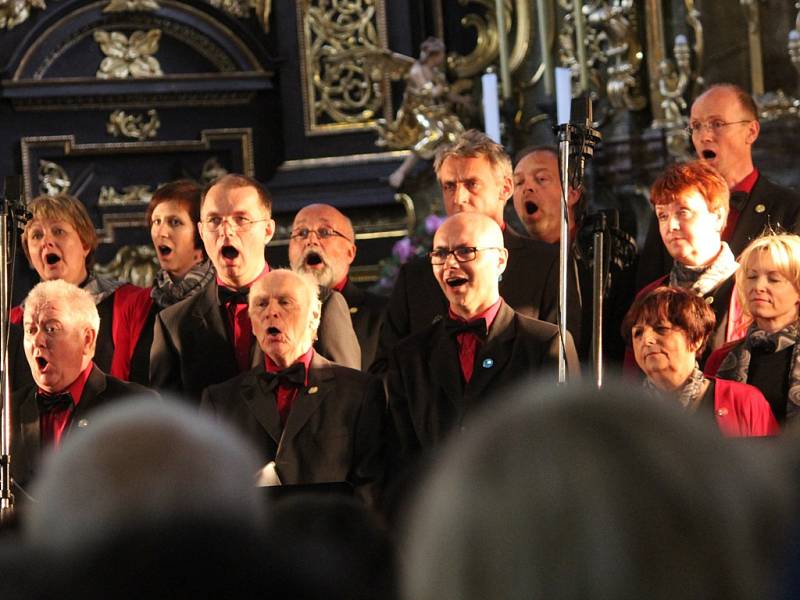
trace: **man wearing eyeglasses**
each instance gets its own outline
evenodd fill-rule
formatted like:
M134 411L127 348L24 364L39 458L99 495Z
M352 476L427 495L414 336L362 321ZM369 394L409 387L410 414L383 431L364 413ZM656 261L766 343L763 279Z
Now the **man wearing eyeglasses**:
M484 215L495 221L501 229L508 259L500 286L500 292L506 302L515 310L529 317L556 322L558 267L558 249L548 244L518 235L504 223L504 208L513 191L512 167L510 158L502 147L477 130L469 130L460 136L456 144L440 147L433 165L441 187L445 210L448 216L463 213L476 213ZM370 371L384 374L391 349L403 338L429 325L433 319L447 313L447 300L437 285L425 261L414 260L402 265L388 305L385 320L380 333L378 352Z
M352 322L361 350L361 369L366 370L372 363L378 343L378 335L385 311L387 299L362 289L349 279L349 269L356 255L355 234L350 220L333 206L322 204L313 204L300 209L294 220L288 250L291 268L295 271L313 275L319 285L339 291L347 301Z
M432 273L448 302L447 312L434 323L401 341L391 353L387 387L392 426L389 440L392 463L390 472L398 473L408 468L420 454L439 444L451 432L460 428L469 414L485 405L488 400L502 393L503 388L527 376L538 375L556 381L560 338L555 325L526 317L513 310L501 297L498 281L507 268L508 252L503 246L503 234L498 224L487 216L473 212L457 214L447 219L436 232L429 262ZM578 360L571 335L564 342L568 371L572 378L579 373Z
M738 256L751 240L759 236L769 227L795 233L800 232L800 193L772 182L753 165L752 150L760 132L757 107L751 96L738 85L723 83L712 86L696 99L691 107L688 131L699 159L706 161L716 168L727 182L731 193L730 211L722 237L729 245L734 254ZM637 281L643 285L667 273L672 265L661 243L657 224L653 220L642 255L653 259L641 260Z
M151 383L154 387L184 394L190 398L199 401L201 393L208 385L225 381L263 361L263 355L255 342L247 307L249 287L269 270L265 255L265 247L273 236L275 224L271 217L271 199L267 191L253 178L230 173L215 181L206 190L201 201L199 231L206 251L218 275L201 292L161 311L156 319L150 366ZM319 353L336 362L352 368L360 368L360 351L349 317L346 303L340 294L331 292L325 296L316 348Z

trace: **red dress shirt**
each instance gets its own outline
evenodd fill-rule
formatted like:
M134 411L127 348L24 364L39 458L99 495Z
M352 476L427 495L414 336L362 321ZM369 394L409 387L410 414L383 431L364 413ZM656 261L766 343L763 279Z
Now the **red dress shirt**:
M474 369L474 364L478 346L481 342L480 338L473 332L464 332L458 334L456 338L459 348L459 359L462 375L466 383L470 382ZM502 297L494 304L471 320L467 321L458 316L450 308L449 315L451 319L465 323L471 323L481 319L485 320L486 326L486 331L488 332L499 310L502 303Z
M75 408L80 401L86 383L93 368L94 364L90 362L86 369L80 373L70 386L64 391L70 393L74 402L72 407L55 408L39 416L40 432L40 439L43 447L52 444L56 447L60 446L61 439L70 421ZM39 388L38 393L44 395L49 395L49 393Z
M225 305L228 319L228 332L233 342L234 351L239 372L250 370L250 355L253 344L253 338L252 327L247 304L237 304L230 302ZM249 289L255 281L259 279L271 269L267 263L264 270L252 281L237 289ZM238 290L225 285L217 275L216 281L218 286L236 291Z
M291 410L291 407L298 394L298 387L291 383L286 383L279 381L279 385L276 389L276 405L280 417L281 427L285 426L286 421ZM304 385L308 386L308 374L314 354L313 345L307 352L291 364L303 363L305 370L305 380ZM282 370L267 356L265 356L265 367L267 372L272 373L277 373Z

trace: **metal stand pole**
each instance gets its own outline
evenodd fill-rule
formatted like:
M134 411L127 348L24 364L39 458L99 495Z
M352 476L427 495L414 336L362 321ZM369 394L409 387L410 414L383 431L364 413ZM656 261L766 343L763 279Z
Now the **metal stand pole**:
M2 398L2 423L0 427L0 522L7 520L13 511L14 500L11 482L11 458L10 453L11 431L11 416L8 350L9 312L8 267L10 258L8 228L10 212L7 197L2 200L2 210L0 214L0 394Z
M604 290L604 228L603 228L595 231L593 237L593 317L592 340L592 362L594 379L597 387L601 388L603 384L603 363L602 342Z
M567 124L560 127L559 148L561 183L562 188L560 217L561 219L559 253L559 285L557 322L560 340L558 359L558 384L564 384L567 376L564 339L566 339L568 266L569 262L569 245L568 196L570 187L569 176L569 163L570 147L574 126Z

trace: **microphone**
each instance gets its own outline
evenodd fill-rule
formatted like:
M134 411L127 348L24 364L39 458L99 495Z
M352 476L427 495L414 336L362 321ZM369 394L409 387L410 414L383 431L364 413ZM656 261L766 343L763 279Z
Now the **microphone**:
M572 189L579 189L582 184L587 159L592 159L595 145L601 140L601 134L593 126L592 101L587 93L577 98L574 98L571 103L570 124L573 134L570 145L570 161L569 184Z
M20 230L24 229L25 224L32 218L32 214L28 211L23 198L22 187L22 177L19 175L12 175L4 177L4 190L3 199L7 206L9 213L12 217Z

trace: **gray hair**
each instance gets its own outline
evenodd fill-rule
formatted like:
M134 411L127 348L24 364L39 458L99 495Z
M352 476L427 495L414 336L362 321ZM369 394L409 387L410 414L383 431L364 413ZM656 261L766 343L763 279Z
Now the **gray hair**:
M177 399L164 404L152 399L131 398L122 403L101 408L91 415L91 426L67 437L59 451L47 456L32 493L38 502L31 502L24 522L25 532L32 543L60 550L94 542L124 527L165 523L177 517L227 516L254 526L262 524L265 515L263 502L255 485L255 474L260 466L256 452L232 429L179 404Z
M459 136L455 143L440 146L436 153L434 161L434 169L438 179L440 170L445 160L452 157L459 158L468 158L485 157L490 163L497 178L501 179L514 176L510 157L501 145L495 142L484 133L475 129L470 129Z
M96 334L99 330L100 318L93 296L87 291L63 280L59 279L39 283L30 291L24 301L25 310L40 307L49 302L59 301L62 307L67 310L70 317L75 324L92 328Z

